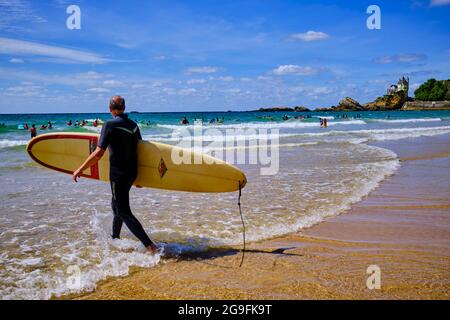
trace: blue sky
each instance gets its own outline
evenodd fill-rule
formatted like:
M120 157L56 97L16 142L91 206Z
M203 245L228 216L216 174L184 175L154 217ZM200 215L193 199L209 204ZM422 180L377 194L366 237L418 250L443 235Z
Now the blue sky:
M204 0L182 1L79 1L55 0L51 1L0 0L0 113L79 112L105 112L110 95L120 94L125 96L129 110L146 111L187 111L248 110L261 107L305 105L311 108L335 105L347 95L364 104L385 93L387 87L403 75L410 77L412 90L428 78L450 78L450 0L356 1L290 1L276 0L208 1ZM381 30L369 30L366 26L367 6L377 4L381 10ZM68 30L66 9L71 3L81 8L81 30Z

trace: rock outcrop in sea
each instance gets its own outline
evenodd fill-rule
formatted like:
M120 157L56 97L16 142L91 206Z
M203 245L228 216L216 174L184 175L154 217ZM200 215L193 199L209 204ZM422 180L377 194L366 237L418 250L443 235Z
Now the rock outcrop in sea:
M339 102L339 105L333 108L331 108L335 111L364 111L364 108L355 100L349 97L346 97Z
M364 109L372 111L379 110L397 110L402 108L404 104L408 99L403 91L399 91L392 94L383 96L382 97L378 97L375 101L367 103L363 105Z
M310 112L311 110L305 107L301 106L297 106L293 108L289 107L285 107L281 106L281 107L260 108L260 109L254 111L263 112L305 112Z

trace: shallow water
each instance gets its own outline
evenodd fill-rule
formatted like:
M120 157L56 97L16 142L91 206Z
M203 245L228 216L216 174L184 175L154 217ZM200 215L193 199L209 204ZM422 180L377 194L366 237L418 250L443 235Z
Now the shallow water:
M160 262L161 255L153 257L143 254L143 249L124 226L123 239L114 242L109 239L112 216L110 208L110 192L108 184L86 180L73 184L70 176L46 170L32 163L24 149L29 133L14 129L22 122L44 123L49 120L55 123L55 131L99 130L94 128L68 128L64 123L69 119L108 119L107 115L86 115L0 115L0 122L7 125L0 133L0 179L3 186L0 190L0 294L3 299L47 299L52 296L93 289L98 281L108 276L126 275L130 266L134 265L151 267ZM256 139L253 129L280 130L278 174L270 176L261 175L261 166L246 164L238 165L247 175L248 183L243 192L242 200L248 241L257 241L289 233L322 221L326 217L339 214L373 190L384 178L394 173L400 162L392 151L365 144L373 141L398 140L411 145L417 137L438 135L450 132L450 111L436 112L417 112L363 113L362 118L342 119L325 114L316 115L328 117L329 128L319 128L318 118L284 121L267 121L258 118L259 113L187 114L191 124L195 118L208 119L214 117L225 118L224 124L204 124L203 129L216 144L213 148L207 144L205 151L213 151L222 140L217 131L230 133L237 140ZM242 228L237 206L237 194L197 194L148 189L132 189L131 197L132 209L154 239L162 244L165 252L174 255L183 251L196 251L218 246L240 245L242 240ZM131 114L132 118L149 125L140 125L144 138L165 143L178 143L174 133L184 129L195 130L195 125L183 127L178 124L181 114ZM70 266L79 266L81 273L81 283L75 288L69 286ZM249 150L248 145L228 148ZM281 118L282 114L273 114L273 118Z

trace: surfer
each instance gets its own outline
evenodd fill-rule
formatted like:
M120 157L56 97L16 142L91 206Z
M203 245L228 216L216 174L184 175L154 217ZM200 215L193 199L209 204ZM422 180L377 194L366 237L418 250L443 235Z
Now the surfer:
M147 252L153 254L157 252L157 247L149 238L141 224L131 212L129 200L129 192L137 176L137 149L138 141L142 139L138 125L125 114L125 100L120 96L113 96L110 101L109 109L113 119L106 122L103 126L98 145L95 150L80 167L80 168L73 173L73 179L76 183L78 178L82 175L83 171L95 165L103 156L106 150L109 149L110 159L110 176L112 195L112 209L114 214L112 232L112 238L116 239L120 238L121 227L124 222L128 228L143 244L147 248Z

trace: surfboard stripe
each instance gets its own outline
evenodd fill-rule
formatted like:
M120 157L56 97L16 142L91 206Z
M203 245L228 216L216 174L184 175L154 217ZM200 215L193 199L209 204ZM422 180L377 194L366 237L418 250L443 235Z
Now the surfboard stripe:
M41 135L34 138L30 141L27 147L27 151L29 155L34 161L43 166L49 169L68 174L73 174L73 171L65 169L50 165L41 161L33 154L32 150L33 146L42 141L52 139L82 139L89 140L89 149L91 146L91 141L95 141L96 145L98 142L98 137L94 136L90 136L73 134L47 134L45 135ZM83 173L81 176L87 178L99 180L99 174L98 163L94 167L95 172L96 173L92 174L93 171L91 167L91 174L89 175ZM91 149L90 149L88 153L89 154L91 153Z
M98 142L98 138L94 136L90 139L89 140L89 147L90 153L88 154L92 154L95 150L97 148ZM91 178L99 180L99 167L97 162L96 164L91 167Z

